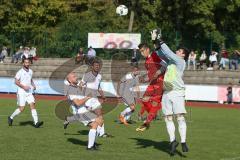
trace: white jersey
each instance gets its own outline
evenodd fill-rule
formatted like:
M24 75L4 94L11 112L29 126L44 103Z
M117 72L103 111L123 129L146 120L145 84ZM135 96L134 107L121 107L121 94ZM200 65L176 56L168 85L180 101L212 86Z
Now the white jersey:
M71 103L71 107L74 108L74 107L77 108L83 107L85 105L80 106L76 106L73 101L75 99L82 99L86 97L84 96L81 89L76 86L71 86L69 85L67 90L66 93L67 96L70 103Z
M30 89L27 91L26 91L22 88L18 86L17 87L17 93L19 94L32 93L33 89L32 84L32 79L33 71L30 69L28 69L28 71L23 68L19 70L16 74L15 79L19 80L20 82L20 84L31 87L31 89Z
M101 82L102 78L103 77L99 74L98 73L96 77L92 72L92 71L89 72L84 74L83 78L82 79L83 82L85 86L83 87L87 87L85 89L85 95L88 95L90 92L92 95L92 97L97 97L98 90L100 87Z
M71 105L71 107L73 111L74 115L75 114L79 113L78 114L86 112L90 110L94 110L100 107L101 105L97 98L91 98L85 102L86 103L80 106L76 106L73 101L75 99L82 99L86 97L86 96L83 95L83 91L77 86L70 86L69 84L68 89L66 94ZM86 109L83 109L84 108Z

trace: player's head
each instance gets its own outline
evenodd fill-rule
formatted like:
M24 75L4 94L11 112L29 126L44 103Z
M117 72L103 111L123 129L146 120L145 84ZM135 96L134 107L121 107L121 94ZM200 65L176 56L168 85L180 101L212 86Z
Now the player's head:
M144 43L142 43L138 45L139 50L142 56L146 57L150 55L150 46L149 48L148 44Z
M100 72L101 66L101 64L99 60L95 59L94 59L92 63L92 71L94 72L98 72L96 73Z
M189 50L187 48L183 47L179 47L176 52L176 56L177 55L182 58L184 59L188 59L187 58L189 54Z
M134 65L132 67L132 72L135 76L139 74L139 70L138 66Z
M23 67L27 69L29 69L30 64L30 60L26 58L24 58L23 61Z
M76 74L72 72L68 74L67 77L68 82L73 85L77 85L78 84L78 80Z

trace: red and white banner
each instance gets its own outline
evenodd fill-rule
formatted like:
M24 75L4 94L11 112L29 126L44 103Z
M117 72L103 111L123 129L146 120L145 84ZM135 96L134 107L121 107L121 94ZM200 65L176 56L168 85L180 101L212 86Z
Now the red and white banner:
M227 101L227 87L229 86L219 86L218 89L218 101ZM233 98L233 102L240 102L240 87L234 87L232 88Z
M141 43L141 34L137 33L88 33L88 47L92 46L94 48L116 49L132 49L136 48L137 49L139 44Z

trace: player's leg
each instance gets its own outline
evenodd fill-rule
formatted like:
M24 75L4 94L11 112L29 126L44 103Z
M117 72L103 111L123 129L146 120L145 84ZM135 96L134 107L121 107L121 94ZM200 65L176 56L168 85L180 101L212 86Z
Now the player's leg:
M87 149L90 150L96 150L97 148L96 143L95 143L98 132L98 130L97 132L98 127L103 125L103 119L102 119L98 117L96 119L95 117L93 121L93 118L91 121L92 121L90 124L87 125L91 128L89 132L88 139L88 145ZM92 117L92 118L95 116L93 115L92 115L88 118ZM91 114L93 113L88 113Z
M144 105L142 103L141 108L138 114L138 116L139 120L143 120L143 116L146 110Z
M80 117L79 114L81 113L81 109L74 106L71 106L72 110L72 114L74 115L70 116L66 116L65 119L65 120L63 124L63 128L66 129L67 129L67 128L69 124L74 122L79 121Z
M8 117L8 122L9 126L12 126L13 121L14 117L18 115L22 112L23 112L25 107L26 101L26 96L24 95L17 94L17 102L18 108L13 112L11 116Z
M164 117L164 121L165 119L166 126L170 141L170 153L171 155L175 155L176 149L178 145L178 142L176 141L175 132L175 127L173 119L173 104L172 97L169 97L171 96L167 94L163 94L162 101L162 110Z
M88 143L87 150L96 150L96 146L94 145L95 143L96 138L97 134L97 131L98 123L94 121L95 122L93 122L89 124L90 128L88 136Z
M122 112L121 113L119 117L120 122L121 122L126 125L128 125L127 121L129 120L132 114L135 110L135 104L126 105L129 106Z
M149 106L148 114L146 119L142 125L138 128L137 127L136 131L144 131L150 127L150 123L155 119L158 113L158 112L161 108L161 102L151 101L148 106Z
M99 120L101 120L102 123L99 125L98 125L97 130L97 134L99 137L108 138L106 137L111 137L113 136L105 132L105 127L104 123L103 112L102 108L98 108L94 110L94 112L97 116Z
M129 108L130 108L130 111L125 114L125 117L126 121L129 121L132 114L134 113L135 109L135 104L131 104Z
M135 110L135 106L136 102L135 98L133 94L129 92L130 93L124 93L126 94L122 96L122 100L125 104L128 107L122 112L121 113L119 117L120 122L121 122L126 125L128 125L127 121L129 120L132 114Z
M34 95L31 95L27 96L26 100L27 102L30 106L32 117L34 122L34 126L37 128L38 128L43 125L43 124L42 120L40 123L39 121L37 111L35 105L35 100L33 96Z
M181 138L182 150L184 152L188 152L188 148L186 143L186 139L187 127L184 115L187 113L185 107L185 100L183 96L176 96L175 98L174 96L173 103L173 111L176 116L176 117L178 124L178 130Z

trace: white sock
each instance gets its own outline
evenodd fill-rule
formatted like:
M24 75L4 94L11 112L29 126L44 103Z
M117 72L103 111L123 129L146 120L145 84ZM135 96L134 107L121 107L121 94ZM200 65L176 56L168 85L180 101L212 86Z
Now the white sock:
M35 125L38 121L38 117L36 109L32 109L31 111L34 122Z
M125 115L125 119L128 121L130 118L132 114L132 111L130 112Z
M122 113L121 111L121 115L125 117L125 115L129 113L130 112L132 112L131 108L130 107L126 108Z
M88 136L88 148L94 147L93 146L95 142L96 136L96 129L90 129Z
M96 130L97 132L97 136L101 136L100 135L101 126L98 126Z
M165 118L166 126L169 136L170 140L170 142L173 142L175 139L175 126L172 118L169 117L168 119L167 117Z
M16 116L20 114L21 112L19 108L17 108L12 114L10 117L12 119Z
M181 143L185 143L186 141L186 134L187 128L185 118L182 116L177 118L178 124L178 128L181 139Z
M97 129L97 135L100 136L104 135L105 133L104 123L102 126L98 126Z

